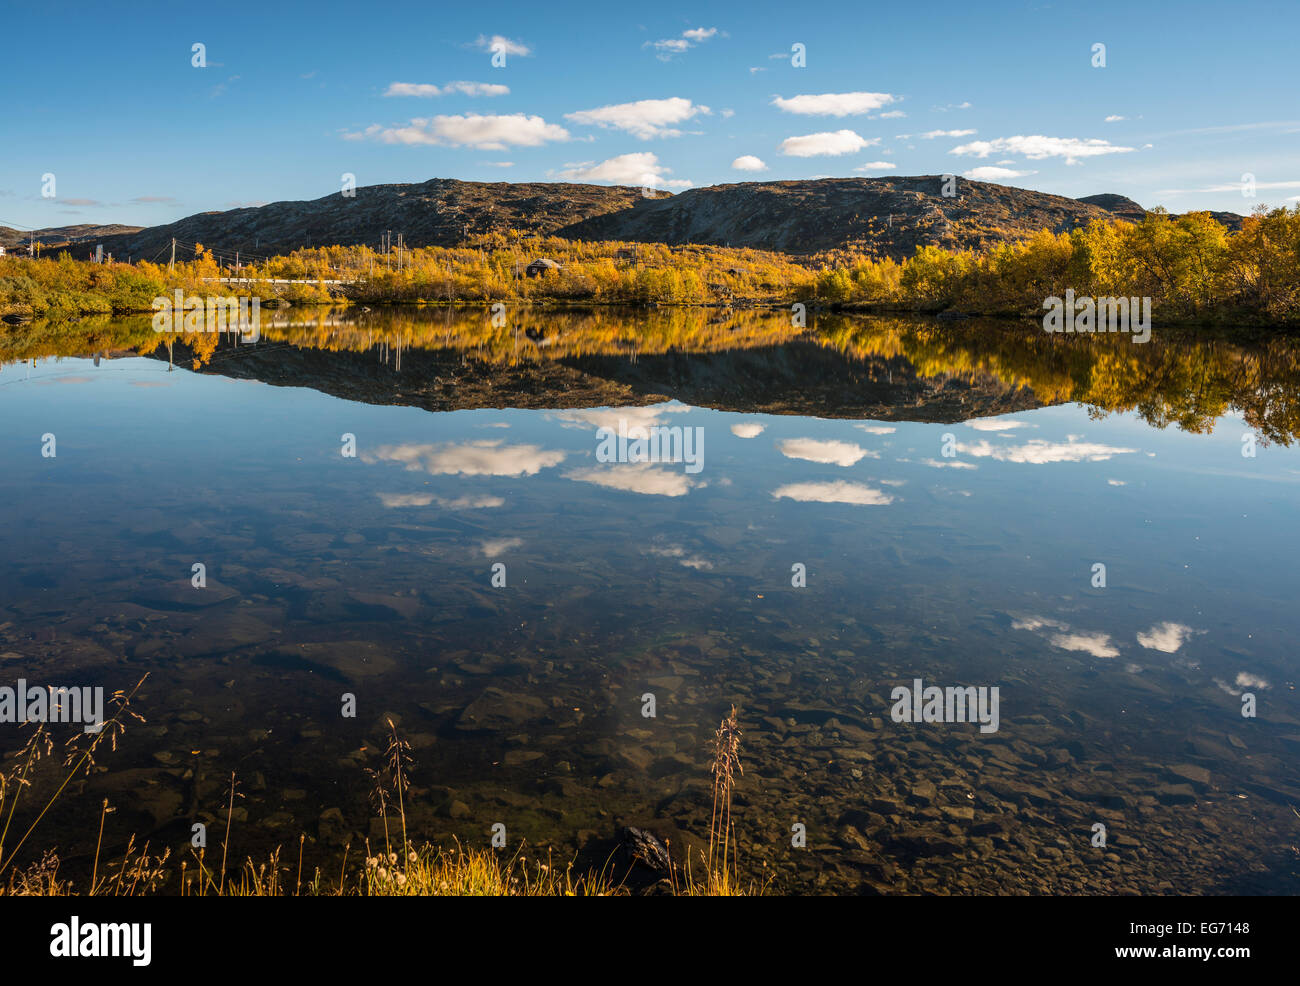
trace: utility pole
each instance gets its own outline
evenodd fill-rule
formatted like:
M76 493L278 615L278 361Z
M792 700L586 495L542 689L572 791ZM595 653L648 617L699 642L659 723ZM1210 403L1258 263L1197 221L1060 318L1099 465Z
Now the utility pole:
M176 240L173 236L171 246L171 257L169 265L169 272L174 272L176 245Z

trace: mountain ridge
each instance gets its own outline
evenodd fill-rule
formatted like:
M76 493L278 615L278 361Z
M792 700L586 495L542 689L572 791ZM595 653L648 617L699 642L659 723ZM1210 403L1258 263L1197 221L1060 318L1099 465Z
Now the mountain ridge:
M237 251L251 259L313 246L366 244L377 249L388 232L394 245L400 233L406 246L460 246L509 229L533 236L557 235L572 240L607 240L744 247L806 256L845 249L902 259L923 245L979 250L1041 231L1065 232L1099 219L1138 221L1148 212L1128 197L1107 193L1077 199L981 181L932 175L729 183L691 189L675 194L633 187L566 183L469 182L438 177L421 183L362 186L350 197L337 192L314 200L296 200L193 215L156 227L63 227L35 232L48 245L46 234L70 231L69 244L103 243L106 254L137 259L167 259L174 238L185 257L198 242L229 257ZM22 246L30 234L0 227L0 245ZM1229 213L1213 213L1220 222L1238 229L1242 217Z

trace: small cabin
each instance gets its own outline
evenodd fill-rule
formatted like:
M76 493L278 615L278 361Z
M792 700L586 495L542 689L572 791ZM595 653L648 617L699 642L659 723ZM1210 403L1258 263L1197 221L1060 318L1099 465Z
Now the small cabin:
M527 277L538 277L550 272L558 273L562 269L560 264L548 258L538 258L529 263L524 270Z

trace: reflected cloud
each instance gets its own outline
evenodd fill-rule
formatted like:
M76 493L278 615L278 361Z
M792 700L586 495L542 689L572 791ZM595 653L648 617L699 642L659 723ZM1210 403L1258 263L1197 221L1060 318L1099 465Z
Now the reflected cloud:
M879 453L863 448L857 444L833 440L817 440L808 438L787 439L778 443L777 447L784 456L824 464L831 464L843 467L851 466L865 457L879 458Z
M978 431L999 432L1024 427L1033 427L1030 423L1016 420L1010 420L994 418L972 420L965 422L966 426Z
M430 505L433 501L433 494L412 494L376 493L384 507L393 508L418 507Z
M443 508L452 510L502 507L506 501L502 497L489 495L467 495L452 499L443 498L432 494L418 493L412 494L376 493L384 506L390 508L421 507L434 503Z
M1234 684L1230 684L1217 677L1212 679L1215 685L1226 693L1235 697L1242 695L1247 689L1254 689L1265 690L1271 687L1270 683L1264 679L1247 672L1241 672L1236 675Z
M546 450L534 444L505 445L499 440L481 440L457 444L409 444L387 445L361 453L361 460L367 463L388 462L403 464L408 471L422 471L434 475L506 476L534 475L542 469L558 465L566 456L566 451Z
M771 495L777 499L786 498L803 502L841 503L856 505L887 505L894 502L895 497L882 491L857 483L842 481L833 482L811 482L787 484L773 490Z
M975 443L957 443L956 448L959 452L978 457L991 457L996 460L1032 464L1043 464L1060 462L1105 461L1119 454L1137 453L1138 449L1104 445L1099 443L1082 441L1080 436L1071 435L1065 443L1034 439L1022 445L996 446L986 440Z
M636 427L648 428L666 423L665 414L685 413L691 410L690 406L674 401L645 406L611 407L584 409L571 409L556 412L551 416L563 422L566 427L593 429L607 427L617 431L621 422L625 422L628 429Z
M892 426L873 425L863 424L856 424L854 427L867 433L875 435L886 435L896 433L896 428Z
M670 545L662 547L652 547L648 549L650 554L658 556L676 559L682 566L696 570L709 570L713 569L713 563L697 555L688 554L685 548L679 545Z
M1182 624L1167 621L1155 625L1145 632L1137 632L1136 639L1142 647L1166 653L1176 653L1189 638L1207 631L1197 630Z
M489 559L495 558L508 551L521 547L524 543L522 539L516 537L512 538L489 539L481 543L481 551Z
M1013 619L1012 629L1029 631L1037 633L1044 637L1051 646L1068 651L1082 652L1098 658L1114 658L1119 656L1119 650L1111 641L1111 637L1108 633L1079 631L1072 630L1067 623L1045 617L1029 616Z
M1053 646L1063 650L1084 652L1098 658L1114 658L1119 656L1119 650L1111 644L1109 634L1099 633L1060 633L1050 636L1049 641Z
M648 495L679 496L685 495L693 486L703 486L703 483L694 482L685 474L658 468L648 464L618 465L603 468L595 467L574 470L565 474L565 478L576 481L589 483L606 488Z
M738 437L744 439L749 439L757 437L765 430L765 425L755 422L746 422L732 425L730 429L733 434Z

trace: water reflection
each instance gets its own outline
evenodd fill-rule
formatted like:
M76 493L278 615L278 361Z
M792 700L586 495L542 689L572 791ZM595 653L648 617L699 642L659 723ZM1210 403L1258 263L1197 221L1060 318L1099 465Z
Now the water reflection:
M119 805L110 825L180 846L194 821L219 820L231 769L245 782L238 848L247 853L309 833L315 859L335 862L343 840L374 833L362 767L374 766L389 714L415 746L414 822L420 835L481 843L497 821L516 839L600 855L618 823L645 824L685 846L708 831L707 736L733 701L743 712L746 772L736 809L746 866L788 888L894 892L1295 891L1291 804L1300 805L1296 765L1294 516L1296 352L1284 339L1251 344L1156 333L1149 345L1043 336L1015 326L828 318L800 331L781 313L531 313L494 327L487 311L268 317L256 346L213 337L158 339L146 321L24 326L4 339L0 380L4 569L0 574L0 672L120 688L150 670L142 726L82 795ZM890 690L915 681L999 687L1000 729L892 722ZM598 461L596 429L624 422L704 429L704 465ZM64 852L93 852L69 818ZM1088 841L1098 820L1112 833L1104 855ZM808 826L809 850L790 848L792 823ZM58 458L41 458L38 437L57 434ZM343 692L357 695L357 719L338 715ZM210 573L201 595L189 583L195 561ZM1244 432L1260 435L1257 455L1242 456ZM640 716L645 692L657 695L657 717ZM1255 719L1240 714L1245 693L1260 703ZM356 437L357 456L340 454L343 434Z

